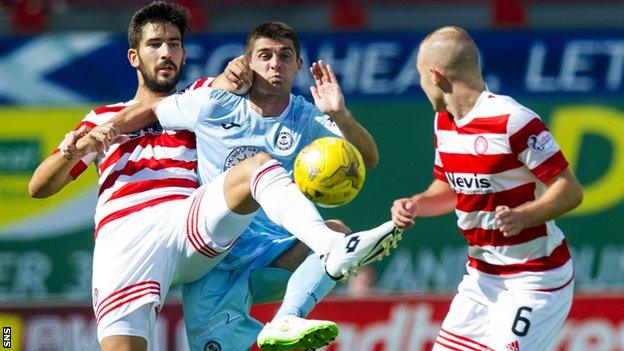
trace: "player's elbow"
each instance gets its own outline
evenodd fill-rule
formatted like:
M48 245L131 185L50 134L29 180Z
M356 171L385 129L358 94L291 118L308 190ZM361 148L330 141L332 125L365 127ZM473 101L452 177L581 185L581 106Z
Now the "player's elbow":
M561 194L563 199L565 199L567 207L566 212L570 211L578 207L582 203L583 199L583 193L582 189L579 184L566 189L565 193Z
M33 184L32 180L29 184L28 190L29 192L29 196L32 198L43 198L45 197L43 192L42 191L41 187L39 187Z
M570 201L573 209L579 206L582 202L584 197L582 189L580 186L577 186L570 195L571 199Z
M33 178L29 183L28 189L29 193L30 198L46 198L54 194L49 187Z

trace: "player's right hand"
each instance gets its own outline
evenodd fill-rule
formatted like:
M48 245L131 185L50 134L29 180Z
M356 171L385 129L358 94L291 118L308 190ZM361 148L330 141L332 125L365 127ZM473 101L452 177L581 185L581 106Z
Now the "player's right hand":
M391 213L392 220L395 226L402 229L409 228L413 226L415 222L414 219L415 215L414 212L415 208L411 198L402 198L394 201L390 211Z
M253 80L253 72L250 67L244 55L241 55L229 62L224 71L225 76L236 90L232 93L239 94L246 94L250 88L252 84Z
M85 155L92 152L96 152L100 157L104 156L105 151L107 151L111 144L118 136L117 129L111 125L105 125L101 125L94 128L76 142L76 147L82 155Z

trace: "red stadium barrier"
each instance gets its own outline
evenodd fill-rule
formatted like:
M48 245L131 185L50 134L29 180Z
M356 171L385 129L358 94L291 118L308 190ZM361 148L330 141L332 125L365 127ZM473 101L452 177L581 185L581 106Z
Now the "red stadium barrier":
M326 351L413 351L429 349L449 305L450 295L388 295L357 300L337 298L329 299L318 306L310 317L336 320L340 324L340 337ZM95 324L90 306L84 305L66 305L45 303L41 305L8 306L0 307L0 327L11 327L11 350L62 350L98 350L95 334ZM589 294L577 294L570 315L559 338L557 351L624 351L624 300L621 295ZM170 303L162 312L157 323L153 350L185 351L181 308L179 303ZM254 306L253 313L259 319L266 322L277 308L276 304Z

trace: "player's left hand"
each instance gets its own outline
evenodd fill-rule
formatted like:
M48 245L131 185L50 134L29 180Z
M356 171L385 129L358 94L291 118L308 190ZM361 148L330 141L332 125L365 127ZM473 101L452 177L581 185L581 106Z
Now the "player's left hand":
M310 90L316 105L321 112L331 115L335 113L340 113L346 111L344 96L331 66L324 63L324 62L320 60L313 63L310 70L315 82L315 86L310 87Z
M519 211L511 208L507 206L497 206L495 210L495 215L496 225L505 237L509 237L514 236L520 233L526 226L526 220L524 215Z

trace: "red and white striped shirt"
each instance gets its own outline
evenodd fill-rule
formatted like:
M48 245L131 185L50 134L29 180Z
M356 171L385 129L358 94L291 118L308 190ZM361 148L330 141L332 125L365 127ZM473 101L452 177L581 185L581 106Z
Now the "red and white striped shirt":
M457 121L447 112L438 112L435 119L435 139L436 151L434 175L437 179L447 182L457 194L456 212L460 231L468 242L468 273L479 274L480 278L491 279L494 284L501 283L506 287L518 287L532 289L550 289L565 285L572 277L572 265L569 252L563 234L553 221L524 230L514 237L504 237L495 224L495 208L501 204L512 208L534 199L546 189L544 184L566 168L568 163L547 128L538 116L509 97L483 92L473 108L465 117Z
M95 216L95 238L103 226L110 222L145 208L169 201L187 198L199 187L199 180L196 172L197 164L196 139L194 133L186 131L163 130L158 123L136 132L121 137L111 145L104 157L95 159L99 180L99 194ZM93 128L106 122L127 106L131 105L133 101L95 108L77 125L76 130L83 125ZM77 178L94 160L93 156L85 156L71 171L72 177ZM203 78L190 85L187 89L195 89L212 82L211 78Z

